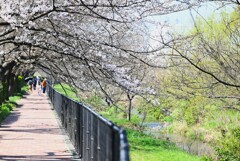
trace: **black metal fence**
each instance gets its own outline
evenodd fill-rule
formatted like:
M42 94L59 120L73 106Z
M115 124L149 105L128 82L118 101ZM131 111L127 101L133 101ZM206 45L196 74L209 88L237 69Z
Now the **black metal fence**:
M48 84L47 92L50 99L54 107L63 126L66 130L78 154L83 161L129 161L129 152L127 139L125 130L120 128L96 113L88 107L65 96L56 91Z

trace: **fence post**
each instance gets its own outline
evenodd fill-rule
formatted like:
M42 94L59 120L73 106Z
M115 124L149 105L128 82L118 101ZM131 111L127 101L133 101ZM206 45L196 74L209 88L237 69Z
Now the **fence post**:
M127 135L125 130L121 130L120 135L120 161L129 161L129 149L127 139Z

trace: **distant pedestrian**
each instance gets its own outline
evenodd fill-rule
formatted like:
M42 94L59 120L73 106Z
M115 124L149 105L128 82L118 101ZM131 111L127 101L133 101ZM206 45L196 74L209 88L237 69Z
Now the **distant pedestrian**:
M40 87L41 80L39 76L35 77L37 78L37 82Z
M42 87L43 81L43 79L40 79L40 83L41 89L42 92L42 88L43 86Z
M42 82L42 92L45 93L46 89L47 81L46 77Z
M32 88L33 80L31 78L28 82L29 90L30 93L32 93Z
M37 78L35 76L33 79L33 89L36 90L37 80Z

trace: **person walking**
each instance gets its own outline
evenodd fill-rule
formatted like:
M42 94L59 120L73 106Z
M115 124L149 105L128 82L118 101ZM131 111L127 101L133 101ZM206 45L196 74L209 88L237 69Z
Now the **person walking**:
M33 79L33 89L36 90L37 80L37 78L35 76Z
M29 93L32 93L32 88L33 80L30 79L28 82L29 89Z
M47 81L46 77L42 82L42 92L45 93L46 89Z
M37 83L40 87L41 80L39 76L35 77L37 78Z

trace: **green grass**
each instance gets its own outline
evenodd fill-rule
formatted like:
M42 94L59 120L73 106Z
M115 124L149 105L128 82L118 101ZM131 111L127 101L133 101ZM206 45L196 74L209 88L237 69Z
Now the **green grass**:
M130 148L130 157L131 161L200 161L201 159L200 157L192 155L176 147L175 144L164 140L156 139L153 137L133 129L137 128L136 127L136 122L135 120L129 121L128 120L119 118L119 116L105 112L102 112L101 114L119 126L123 127L125 128L127 132L127 136Z
M150 136L133 130L127 129L127 135L130 147L130 157L132 161L199 161L202 159L198 157L187 153L177 148L176 147L173 143L169 143L169 142L157 139L154 138Z
M104 101L99 97L95 95L93 95L89 97L84 98L80 96L77 95L77 94L72 87L66 84L62 83L63 84L55 84L54 87L55 90L68 97L79 102L84 102L84 104L90 106L90 107L95 109L96 110L100 108L104 106Z
M0 123L9 115L14 108L16 108L17 104L16 101L20 100L23 96L23 94L27 91L28 87L26 86L22 87L22 88L20 93L16 93L14 96L10 97L9 96L9 100L2 103L2 105L0 107Z
M79 96L78 98L75 91L74 93L74 91L69 85L65 84L62 83L62 87L60 84L56 84L54 85L54 89L61 93L62 94L74 100L79 101L80 101L80 100Z

